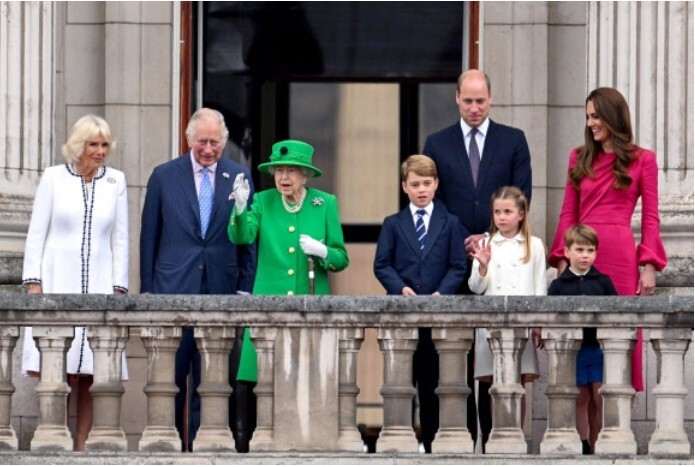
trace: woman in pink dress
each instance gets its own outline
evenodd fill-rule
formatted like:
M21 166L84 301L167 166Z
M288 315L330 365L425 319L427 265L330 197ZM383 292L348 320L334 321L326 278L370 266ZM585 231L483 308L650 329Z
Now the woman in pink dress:
M563 235L568 228L578 223L587 224L597 231L601 244L594 266L610 277L620 295L653 295L655 286L655 272L660 271L666 266L667 258L660 234L660 223L658 209L658 171L655 154L634 144L629 109L623 96L613 88L598 88L590 93L586 100L585 145L571 151L567 183L558 227L551 250L548 262L562 272L568 264L563 253ZM640 328L632 362L632 385L638 391L644 391L642 379L642 333ZM631 227L631 220L637 201L642 197L641 240L637 246Z

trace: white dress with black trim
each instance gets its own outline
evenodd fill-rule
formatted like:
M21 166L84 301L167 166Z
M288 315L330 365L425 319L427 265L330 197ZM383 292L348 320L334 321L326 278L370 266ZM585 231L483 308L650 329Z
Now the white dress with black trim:
M23 284L37 283L42 286L43 293L85 293L112 294L115 288L127 292L129 259L127 186L124 173L108 167L100 167L90 184L84 183L84 179L70 164L48 167L42 176L35 199L25 247L23 277ZM67 374L93 374L93 355L87 337L85 327L75 327L75 337L67 354ZM40 356L30 328L26 328L23 346L22 373L40 370ZM127 380L128 374L124 352L122 377Z

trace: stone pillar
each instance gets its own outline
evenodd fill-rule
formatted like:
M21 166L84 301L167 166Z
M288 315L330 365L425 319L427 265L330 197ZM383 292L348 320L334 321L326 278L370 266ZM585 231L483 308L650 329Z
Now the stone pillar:
M412 401L416 391L412 384L413 364L413 355L417 346L418 336L417 328L410 329L380 328L377 336L380 348L384 357L384 384L380 392L383 397L383 427L379 437L377 448L378 452L417 452L417 439L412 427Z
M521 426L521 398L525 391L521 384L520 377L521 362L520 358L529 336L528 328L498 329L488 329L488 338L493 356L493 384L490 390L493 404L493 426L488 442L485 447L486 453L499 453L506 454L519 453L523 454L527 453L527 444Z
M39 401L39 416L38 425L30 445L31 451L71 451L73 447L73 440L67 425L67 399L70 389L67 383L66 362L66 356L74 335L74 327L60 326L36 326L32 328L33 336L41 355L41 369L40 380L36 387L36 391Z
M148 365L147 382L144 391L147 396L147 424L139 444L139 451L176 452L181 451L181 441L175 426L175 397L178 392L178 388L175 384L175 355L181 340L183 330L179 327L142 327L140 335L147 352L147 361Z
M193 451L234 451L234 440L229 425L229 397L232 392L229 382L229 355L235 339L235 327L195 327L194 333L201 360L201 382L198 389L201 399L201 425L193 444Z
M364 328L348 328L338 330L339 348L339 425L338 448L343 451L362 452L364 444L356 424L356 398L360 391L356 383L357 371L357 356L364 338Z
M439 429L433 442L432 450L436 453L474 453L474 445L471 435L467 427L467 399L471 393L471 389L467 385L467 356L474 338L475 329L432 328L432 337L439 355L439 385L435 392L439 398Z
M121 381L122 375L122 354L129 336L128 327L114 326L88 326L89 341L94 357L94 366L93 383L90 389L93 400L93 425L85 444L85 451L127 451L127 440L124 431L121 426L121 399L125 390Z
M636 393L631 384L631 357L637 336L637 329L607 329L599 328L596 333L604 354L604 383L599 392L603 398L603 426L595 445L595 454L627 454L632 455L637 453L637 445L634 435L631 430L631 398Z
M579 391L576 385L576 360L582 337L582 329L568 328L542 328L542 335L543 342L548 360L548 379L545 393L548 400L548 426L540 446L540 454L582 454L581 440L576 428L576 401Z
M12 356L19 334L19 328L16 326L4 326L0 328L0 451L7 450L18 450L18 445L17 436L11 425L11 409L12 405L11 401L12 395L15 391L15 387L12 383Z
M688 395L688 391L684 384L684 358L690 343L692 331L688 329L654 329L649 332L652 344L657 356L657 374L659 378L658 383L652 393L656 402L656 428L649 443L649 454L686 455L690 454L690 442L684 430L684 398Z
M250 443L250 451L261 451L272 450L274 445L274 373L275 341L277 334L277 328L249 328L258 357L258 381L254 390L257 397L257 426Z

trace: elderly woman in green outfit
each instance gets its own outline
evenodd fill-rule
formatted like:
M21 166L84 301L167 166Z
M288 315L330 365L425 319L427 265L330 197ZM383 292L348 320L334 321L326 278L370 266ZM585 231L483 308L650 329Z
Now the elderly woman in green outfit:
M277 189L271 189L255 194L252 206L246 210L250 191L248 182L240 173L235 180L233 194L235 205L228 228L229 239L236 244L249 244L258 239L258 264L253 293L260 295L290 295L310 293L309 258L314 262L314 294L329 294L327 271L337 272L346 268L349 262L338 213L337 199L334 195L304 186L309 178L322 176L322 172L312 165L313 147L301 141L287 140L274 144L269 162L259 165L259 171L273 175Z

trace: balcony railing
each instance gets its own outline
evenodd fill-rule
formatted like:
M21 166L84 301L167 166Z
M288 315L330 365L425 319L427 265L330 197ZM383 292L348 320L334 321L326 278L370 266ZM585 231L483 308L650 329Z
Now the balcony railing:
M147 425L138 444L141 452L178 452L181 445L174 423L174 361L183 326L193 326L201 358L201 426L193 445L196 452L234 452L234 443L228 422L228 360L237 327L249 327L258 353L257 426L251 444L251 452L302 450L362 453L363 444L356 426L356 363L365 328L377 328L380 351L384 355L383 426L377 445L378 452L414 453L418 446L412 426L412 359L417 343L418 327L430 327L440 359L440 427L433 445L433 453L473 453L473 442L466 426L466 399L472 393L466 382L466 363L476 327L486 327L494 359L493 428L485 452L493 454L516 454L528 452L519 417L521 406L520 357L531 327L541 327L548 364L547 383L548 426L540 446L541 455L581 454L581 444L575 426L575 364L584 326L596 327L605 356L603 426L596 445L597 454L634 456L638 447L631 429L631 354L639 328L646 328L657 358L657 384L653 391L656 407L656 428L647 447L651 455L689 456L692 448L684 428L684 357L691 341L693 325L692 297L409 297L320 296L291 297L143 295L137 296L4 294L0 296L0 450L17 450L17 437L11 425L12 354L18 339L20 326L33 326L33 334L41 353L41 377L36 389L41 413L30 447L31 451L71 451L73 443L67 424L65 357L77 325L86 325L94 354L94 421L86 446L87 451L125 451L128 445L121 424L121 356L132 327L138 327L147 353Z

